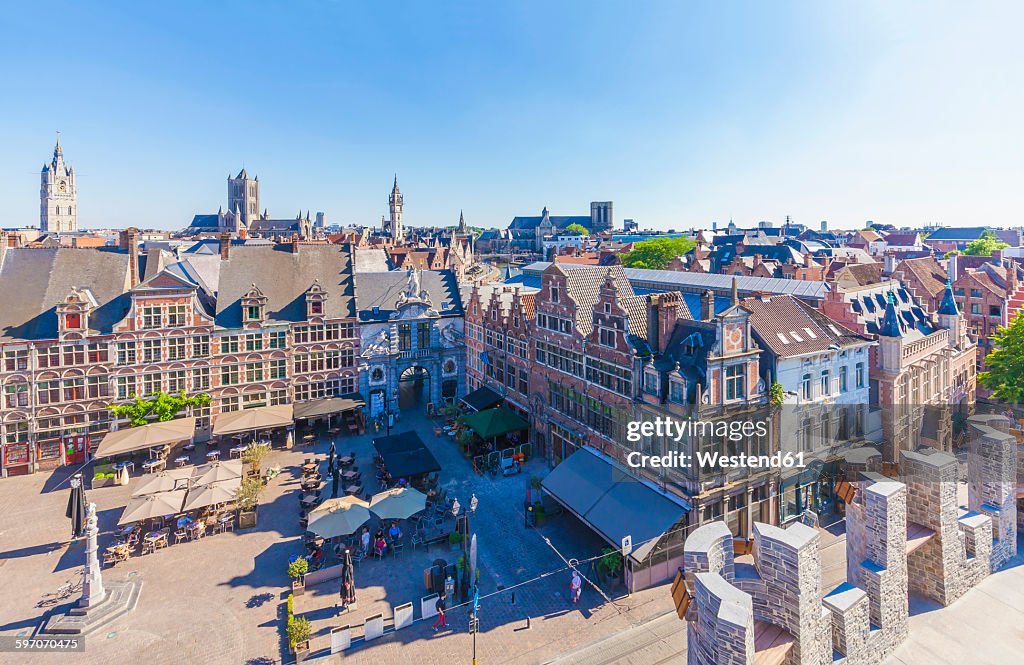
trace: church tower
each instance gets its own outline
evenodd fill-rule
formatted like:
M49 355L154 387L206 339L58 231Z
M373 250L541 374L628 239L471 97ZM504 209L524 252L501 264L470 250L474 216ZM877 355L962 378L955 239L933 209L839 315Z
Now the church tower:
M40 229L43 233L52 232L72 232L77 230L77 196L74 169L64 162L59 131L52 160L49 164L44 164L41 173L40 206Z
M398 241L404 237L404 233L402 220L403 210L403 197L400 192L397 182L397 173L395 177L392 191L389 197L390 218L387 230L390 232L392 238Z
M228 211L239 212L241 216L241 226L249 228L252 222L259 217L259 186L258 175L250 179L244 167L235 178L228 177Z

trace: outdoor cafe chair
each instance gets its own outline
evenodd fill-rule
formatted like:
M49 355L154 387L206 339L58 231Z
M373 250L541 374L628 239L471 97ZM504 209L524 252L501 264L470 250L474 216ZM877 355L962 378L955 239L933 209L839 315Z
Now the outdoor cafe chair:
M400 556L404 548L404 544L402 542L394 541L391 545L392 556L396 557Z
M180 543L188 539L188 535L186 529L180 529L174 532L175 540L175 544Z

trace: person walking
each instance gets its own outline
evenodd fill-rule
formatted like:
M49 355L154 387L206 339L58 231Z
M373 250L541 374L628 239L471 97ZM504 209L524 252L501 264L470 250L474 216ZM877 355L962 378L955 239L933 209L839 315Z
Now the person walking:
M578 571L574 570L572 574L572 578L570 583L571 597L571 602L575 604L578 603L580 597L582 585L582 579Z
M371 537L369 531L367 527L363 527L361 538L361 542L363 553L364 558L368 558L369 556Z
M438 613L438 617L432 627L433 631L436 633L439 628L447 628L445 611L446 612L445 594L441 594L435 604L435 608Z

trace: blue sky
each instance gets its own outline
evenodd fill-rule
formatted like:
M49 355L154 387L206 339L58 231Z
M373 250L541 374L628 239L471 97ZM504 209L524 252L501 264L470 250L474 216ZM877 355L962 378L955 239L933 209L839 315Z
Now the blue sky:
M0 22L0 227L38 223L38 172L49 157L57 128L79 179L79 224L85 226L176 228L226 202L226 176L244 167L260 176L262 203L276 217L323 209L334 222L376 223L385 212L393 173L398 173L410 224L454 224L462 208L470 225L505 225L515 214L537 214L545 204L556 214L587 214L590 200L614 200L617 220L632 216L644 227L665 229L785 219L854 228L869 219L896 224L1021 225L1024 182L1024 41L1018 37L1024 6L1018 3L761 2L757 3L598 2L304 2L48 3L46 12L28 2L7 6Z

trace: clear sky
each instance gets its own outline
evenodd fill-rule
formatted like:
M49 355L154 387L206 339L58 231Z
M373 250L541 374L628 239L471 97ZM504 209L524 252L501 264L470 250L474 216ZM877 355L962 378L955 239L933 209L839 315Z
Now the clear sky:
M182 228L196 212L213 212L226 203L226 175L243 167L260 176L262 205L278 218L323 209L331 222L376 224L384 213L394 172L405 195L407 224L454 224L462 208L470 225L503 226L516 214L588 214L590 200L614 200L616 221L632 216L645 228L686 228L718 222L797 221L854 228L869 219L899 225L1020 225L1024 219L1024 38L1024 4L1016 2L539 2L260 2L8 3L0 20L0 227L38 224L39 169L50 157L56 129L79 178L79 226Z

